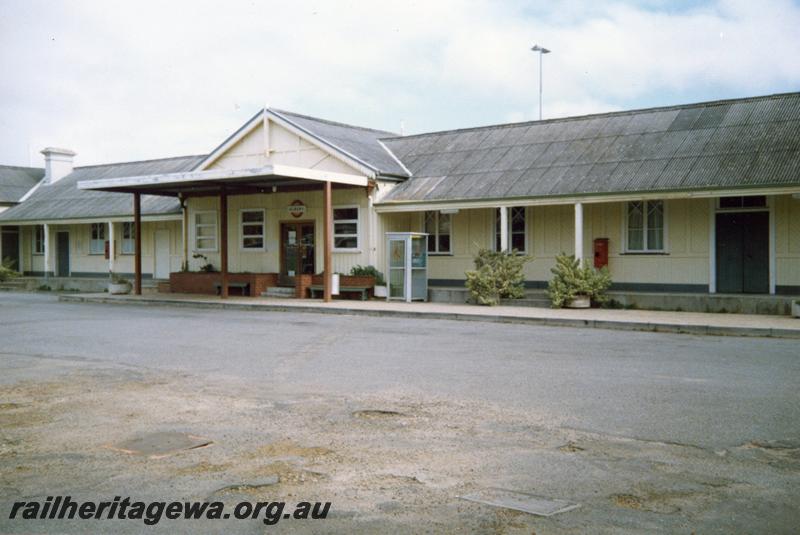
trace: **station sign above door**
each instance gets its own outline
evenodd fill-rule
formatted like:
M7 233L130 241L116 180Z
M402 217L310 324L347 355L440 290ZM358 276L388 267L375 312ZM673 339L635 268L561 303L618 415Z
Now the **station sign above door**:
M294 200L291 204L288 205L287 210L290 215L295 218L298 218L304 215L306 211L306 205L302 201L298 200Z

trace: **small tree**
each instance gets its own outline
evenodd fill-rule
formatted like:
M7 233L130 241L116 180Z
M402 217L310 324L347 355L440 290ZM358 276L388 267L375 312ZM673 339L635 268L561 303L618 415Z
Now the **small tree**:
M8 258L0 262L0 282L4 282L20 275L12 266L14 265L14 261Z
M568 304L578 296L588 296L594 304L602 304L608 300L606 293L611 284L611 277L606 267L597 270L591 266L587 259L582 267L575 256L563 254L556 256L556 266L550 270L554 276L548 285L547 293L552 302L553 308L560 308Z
M497 305L501 298L524 298L524 276L523 269L525 264L533 259L529 256L520 254L515 250L510 252L492 251L485 249L481 249L475 259L475 270L466 272L466 285L474 301L481 305Z

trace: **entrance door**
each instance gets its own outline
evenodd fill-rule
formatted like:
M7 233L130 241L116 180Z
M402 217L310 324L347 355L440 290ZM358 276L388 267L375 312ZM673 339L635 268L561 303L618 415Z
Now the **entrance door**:
M69 277L70 273L70 257L69 234L70 233L62 231L57 233L56 260L56 276L61 277Z
M0 249L2 256L1 261L13 270L20 271L19 252L19 227L7 227L0 229Z
M769 293L769 212L759 212L717 213L716 218L716 245L717 291L721 293Z
M170 239L169 230L157 230L155 233L155 255L154 278L161 279L168 279L170 271Z
M315 274L315 257L314 250L315 238L313 221L302 221L298 222L281 222L281 257L280 286L294 286L294 276L298 274Z

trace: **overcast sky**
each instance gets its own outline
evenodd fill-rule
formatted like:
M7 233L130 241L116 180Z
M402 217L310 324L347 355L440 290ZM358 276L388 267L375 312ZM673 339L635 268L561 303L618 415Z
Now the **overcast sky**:
M800 4L787 0L736 0L711 2L487 1L313 2L291 1L60 1L0 0L0 164L42 166L41 148L56 145L77 151L77 165L207 153L265 104L329 119L400 132L401 120L407 134L538 118L538 56L529 49L536 42L554 51L544 57L544 118L794 91L800 89Z

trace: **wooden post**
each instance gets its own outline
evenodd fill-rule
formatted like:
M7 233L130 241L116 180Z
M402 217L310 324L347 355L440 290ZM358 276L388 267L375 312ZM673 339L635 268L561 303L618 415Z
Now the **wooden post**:
M224 184L220 190L220 239L221 289L220 294L223 299L228 298L228 205L227 192Z
M141 295L142 291L142 281L141 258L142 254L141 239L141 195L138 193L134 193L134 229L135 237L134 274L134 295Z
M331 195L331 190L332 186L330 181L326 181L324 185L324 226L324 294L323 292L324 302L330 302L332 298L332 264L333 220Z

